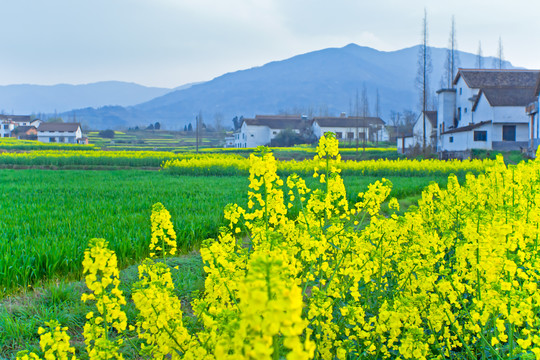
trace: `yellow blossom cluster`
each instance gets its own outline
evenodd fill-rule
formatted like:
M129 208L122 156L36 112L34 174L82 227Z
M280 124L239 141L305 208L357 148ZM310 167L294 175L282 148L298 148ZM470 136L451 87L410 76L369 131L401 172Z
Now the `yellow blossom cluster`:
M151 221L151 241L149 246L150 252L150 257L155 257L159 252L163 258L168 255L175 255L177 251L176 233L173 227L170 214L166 208L162 204L158 202L152 206Z
M310 190L300 176L292 175L284 181L277 175L278 163L268 149L261 149L249 158L250 170L249 202L246 209L231 204L224 210L228 225L222 228L217 239L208 239L200 249L206 275L204 292L191 303L197 323L195 328L185 327L180 302L173 294L171 271L164 263L144 262L139 269L140 281L134 292L134 300L140 312L136 325L137 331L144 344L141 354L155 358L196 359L458 359L540 359L540 247L540 162L530 161L507 167L501 157L485 166L485 173L475 176L469 173L463 185L451 174L446 190L433 183L425 189L419 202L403 215L381 215L380 208L391 192L391 184L386 178L371 184L354 205L348 202L340 172L342 168L335 137L329 134L321 139L313 165L322 189ZM103 243L94 241L90 251L96 259L107 258L96 254L103 251ZM94 262L85 259L85 268L95 269ZM391 198L389 207L396 210L400 205ZM290 215L291 205L300 209L298 215Z
M50 360L54 359L61 360L76 360L75 352L75 348L70 345L70 338L67 333L68 327L61 327L57 320L52 320L45 323L47 330L41 327L37 330L40 335L40 347L43 353L43 359L34 353L28 353L28 351L23 351L17 354L17 359L24 360L41 359Z
M123 342L122 338L112 339L110 334L113 330L120 334L127 329L127 316L121 307L127 303L119 287L120 283L116 254L108 248L108 242L103 239L92 239L85 253L83 264L86 285L91 292L90 294L83 294L81 298L82 302L94 301L98 313L90 312L86 315L87 320L83 333L89 358L93 360L110 359L124 359L118 351Z

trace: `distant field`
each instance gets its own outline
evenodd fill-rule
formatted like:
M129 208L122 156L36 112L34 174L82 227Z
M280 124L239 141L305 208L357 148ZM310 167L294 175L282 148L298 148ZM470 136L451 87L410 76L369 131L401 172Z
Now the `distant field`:
M147 256L150 231L150 210L153 203L160 201L169 209L178 238L179 245L184 251L198 246L202 240L216 235L219 227L223 224L223 209L228 202L243 205L247 202L247 176L213 177L172 176L163 172L133 170L117 171L50 171L33 169L29 170L0 170L0 198L2 223L0 221L0 296L13 289L56 277L80 277L82 257L89 239L95 237L107 238L118 255L122 268ZM439 176L423 177L388 177L394 184L393 195L401 199L418 195L432 180L445 185L447 177ZM350 202L355 201L358 192L366 190L368 184L376 181L379 177L357 176L344 176ZM315 186L317 180L307 176L308 186Z

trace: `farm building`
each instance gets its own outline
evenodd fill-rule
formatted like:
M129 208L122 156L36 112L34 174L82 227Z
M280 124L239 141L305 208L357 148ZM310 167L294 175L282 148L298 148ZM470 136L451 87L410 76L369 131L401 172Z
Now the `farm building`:
M461 157L466 156L471 149L504 150L525 150L529 145L530 136L529 127L529 117L526 112L527 106L536 100L539 94L540 70L504 70L482 69L459 69L453 84L454 89L442 89L438 91L439 100L437 128L437 151L446 155Z
M83 143L84 141L82 134L81 125L78 123L49 123L45 122L40 125L37 130L38 141L45 142L72 143Z
M256 115L256 117L251 119L244 118L239 131L235 135L235 148L250 148L265 145L269 145L272 140L281 132L285 130L290 130L299 133L304 129L309 128L309 122L305 116L297 115Z
M378 117L365 117L347 116L343 114L339 117L314 117L312 126L314 135L319 138L327 132L332 132L336 134L336 138L342 141L350 141L358 139L362 141L365 139L371 141L388 141L388 134L386 131L384 121Z

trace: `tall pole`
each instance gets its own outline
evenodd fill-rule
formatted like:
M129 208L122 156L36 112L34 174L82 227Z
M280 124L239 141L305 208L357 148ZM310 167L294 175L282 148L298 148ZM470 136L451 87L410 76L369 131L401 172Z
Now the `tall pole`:
M199 151L199 115L197 115L196 118L196 153L200 152Z

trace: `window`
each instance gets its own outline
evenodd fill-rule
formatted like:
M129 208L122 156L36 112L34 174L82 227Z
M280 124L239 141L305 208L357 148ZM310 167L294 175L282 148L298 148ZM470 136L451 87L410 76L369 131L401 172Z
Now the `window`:
M56 142L56 138L54 137L49 137L49 142Z
M349 139L353 139L354 137L354 133L352 132L347 132L347 138Z
M449 138L449 142L452 143L454 142L454 138L452 136Z
M462 95L462 88L460 88L459 91L460 95Z
M487 131L474 131L474 141L487 141Z
M464 113L467 113L467 108L464 108Z
M502 130L503 132L502 137L503 141L516 141L516 126L514 125L503 125L503 129Z
M461 119L461 107L458 107L457 112L457 120L460 121Z
M252 137L254 137L254 134L249 135Z
M9 129L9 125L4 125L3 128L5 129Z
M336 132L336 139L342 139L343 135L342 132Z
M9 137L9 135L10 134L6 133L5 132L4 137Z
M277 133L277 131L273 131L273 135L276 135Z
M63 142L61 143L65 142L65 141L64 137L59 137L59 142Z

